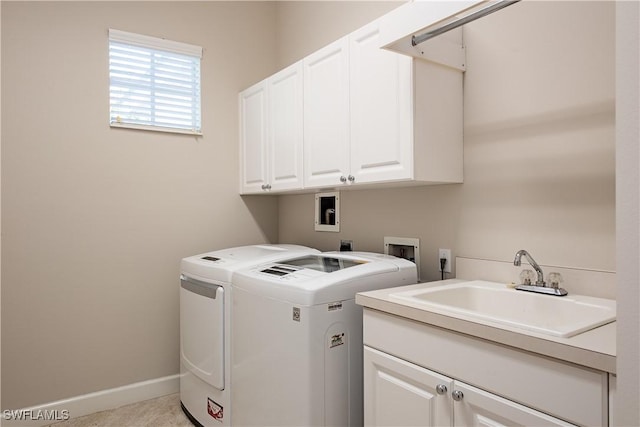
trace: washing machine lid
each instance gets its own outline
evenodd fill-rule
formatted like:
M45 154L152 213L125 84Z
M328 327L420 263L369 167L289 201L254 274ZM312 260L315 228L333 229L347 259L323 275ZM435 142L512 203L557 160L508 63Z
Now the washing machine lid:
M310 255L279 261L277 265L274 265L273 269L269 269L263 270L263 272L280 276L296 272L302 269L307 269L321 272L330 273L352 267L369 262L368 260L362 259L352 259L343 257L311 254Z
M300 256L311 253L320 253L315 249L299 245L283 244L272 245L265 244L236 247L209 252L184 258L181 262L181 273L202 280L230 283L233 271L266 262L271 262L283 259Z
M253 267L237 271L234 277L233 286L268 297L303 305L311 305L353 299L358 292L417 283L417 270L415 265L409 261L386 255L361 253L333 253L311 254L257 265Z

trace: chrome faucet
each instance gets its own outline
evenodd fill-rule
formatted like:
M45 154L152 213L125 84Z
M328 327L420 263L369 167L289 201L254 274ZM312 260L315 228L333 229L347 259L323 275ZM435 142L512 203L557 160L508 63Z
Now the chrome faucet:
M544 280L544 275L542 270L538 264L526 250L519 250L516 254L514 260L514 266L521 266L521 257L524 255L527 260L537 273L537 280L535 285L527 284L522 284L515 287L516 290L520 290L558 296L564 296L568 294L566 290L562 288L559 288L557 282L547 285Z
M544 275L542 270L540 267L532 257L526 250L519 250L515 256L514 262L514 266L521 266L521 258L524 254L527 260L537 273L537 280L535 284L538 286L545 286Z

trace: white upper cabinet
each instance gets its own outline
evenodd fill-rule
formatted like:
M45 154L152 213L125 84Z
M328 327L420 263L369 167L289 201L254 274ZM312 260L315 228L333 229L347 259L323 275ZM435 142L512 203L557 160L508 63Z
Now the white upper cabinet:
M307 189L397 185L460 183L463 179L463 125L462 70L441 63L416 59L381 48L380 19L305 57L301 62L290 67L241 93L241 194L279 192ZM458 43L450 43L448 49L461 49L461 31Z
M267 170L267 108L266 81L262 81L240 93L239 99L240 103L240 145L241 193L245 194L263 191L268 183Z
M351 34L349 38L350 76L350 173L354 178L354 183L365 183L407 179L411 179L413 170L412 153L412 95L411 91L412 69L412 60L408 57L380 49L379 44L380 26L375 22Z
M349 173L349 70L348 39L343 38L317 51L304 59L304 150L305 175L304 182L305 187L313 187L334 186L340 184L341 180L345 182Z
M267 88L269 111L269 129L268 133L269 153L269 171L271 190L276 191L302 188L303 181L303 84L302 63L298 62L269 78L267 82Z
M458 183L463 181L462 166L462 72L457 69L380 49L380 21L373 22L304 59L304 104L305 188L338 187L395 183L413 184Z
M241 119L240 137L241 153L241 194L262 193L301 189L303 184L302 168L303 148L302 63L298 62L240 93Z

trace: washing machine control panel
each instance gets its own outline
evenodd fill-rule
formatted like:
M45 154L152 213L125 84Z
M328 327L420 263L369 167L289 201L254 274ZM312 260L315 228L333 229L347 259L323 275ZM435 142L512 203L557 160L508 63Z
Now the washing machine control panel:
M274 265L270 267L262 270L259 270L263 273L270 274L276 276L284 276L295 272L299 270L298 268L294 268L289 266L279 265Z

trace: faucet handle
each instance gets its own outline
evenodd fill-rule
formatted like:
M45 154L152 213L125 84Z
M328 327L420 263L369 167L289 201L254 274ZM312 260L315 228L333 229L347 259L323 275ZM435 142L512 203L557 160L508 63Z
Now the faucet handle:
M528 269L525 269L521 271L520 276L520 280L521 284L527 285L531 285L532 284L532 280L535 280L536 276L536 275L532 270Z
M555 288L559 288L560 283L564 281L560 273L555 272L551 272L548 276L548 283L549 281L548 287Z

